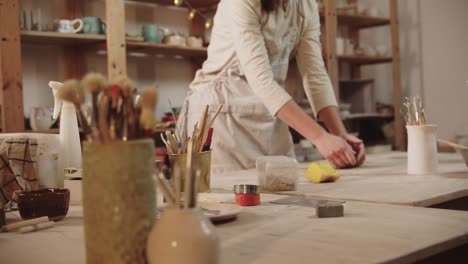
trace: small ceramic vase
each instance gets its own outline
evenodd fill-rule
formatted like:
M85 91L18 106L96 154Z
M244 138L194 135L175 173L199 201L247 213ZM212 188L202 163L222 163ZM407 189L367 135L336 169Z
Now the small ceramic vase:
M417 175L438 174L438 164L437 141L437 125L416 125L414 126L407 126L408 138L408 174Z
M159 220L153 228L149 236L147 244L147 255L149 264L178 264L182 263L201 264L215 264L219 262L219 239L214 227L210 221L199 208L189 209L183 209L168 208L164 212Z

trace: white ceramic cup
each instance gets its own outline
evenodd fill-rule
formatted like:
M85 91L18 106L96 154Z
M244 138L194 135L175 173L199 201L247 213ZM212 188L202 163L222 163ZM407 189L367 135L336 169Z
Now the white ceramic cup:
M61 19L59 20L58 21L58 31L61 33L76 33L80 32L83 28L83 22L81 19L69 20L65 19ZM78 25L78 27L75 26Z
M408 165L407 163L408 174L415 175L419 175L438 174L438 164L437 141L437 125L416 125L414 126L406 126L408 134Z
M355 49L353 41L350 39L345 39L344 44L344 55L345 55L349 56L354 55L355 52L354 51Z

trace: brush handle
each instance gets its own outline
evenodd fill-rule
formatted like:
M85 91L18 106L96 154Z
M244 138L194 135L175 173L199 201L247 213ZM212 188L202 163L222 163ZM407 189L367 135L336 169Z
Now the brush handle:
M190 204L191 204L190 199L192 196L191 192L192 178L192 158L193 142L191 139L188 144L188 148L186 160L186 167L184 181L185 179L184 186L184 209L188 209Z
M464 150L468 150L468 147L461 145L448 141L440 139L438 139L438 142L448 145L456 149Z
M22 227L33 225L38 225L36 224L44 223L49 221L49 219L47 216L43 216L45 217L36 218L20 222L12 224L7 225L3 227L2 226L2 230L6 232L11 231L18 229Z
M162 173L159 173L157 177L157 178L160 188L164 194L166 199L172 208L176 206L176 199L175 194L171 189L171 188L167 182L167 181Z

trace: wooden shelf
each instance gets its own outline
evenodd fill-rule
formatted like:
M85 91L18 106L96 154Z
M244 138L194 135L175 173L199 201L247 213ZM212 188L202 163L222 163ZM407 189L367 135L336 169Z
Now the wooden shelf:
M362 15L356 15L342 14L338 13L337 16L337 21L339 25L345 25L355 29L362 29L383 26L390 25L390 20L389 18L379 17L374 17ZM321 10L320 14L322 21L324 17L324 12L322 11Z
M368 56L338 56L338 58L340 62L344 62L356 65L369 65L373 64L390 63L394 60L393 59L392 57L388 57Z
M389 119L393 118L393 115L385 115L377 113L353 113L343 117L343 120L351 120L368 119Z
M60 45L65 46L89 44L103 44L97 48L100 49L105 49L106 36L102 35L80 34L69 34L54 32L21 31L21 39L22 43L27 44L52 45ZM160 44L147 43L139 41L127 41L127 52L139 52L147 54L157 54L173 56L177 55L187 57L207 57L207 48L198 48Z
M176 56L176 55L188 57L207 57L207 48L201 47L203 48L198 48L182 46L178 46L162 44L151 43L132 41L127 41L127 52L139 52L149 54L158 54Z
M31 44L54 45L71 45L94 44L103 43L106 41L106 37L104 35L82 34L71 34L55 32L49 32L27 31L21 31L21 42L24 43Z
M345 85L356 86L360 86L372 83L374 82L374 79L358 79L354 80L350 79L352 80L339 80L340 84Z
M192 7L196 8L200 11L204 11L215 10L220 0L190 0L190 3ZM140 2L156 4L161 5L174 6L174 0L131 0L134 2Z

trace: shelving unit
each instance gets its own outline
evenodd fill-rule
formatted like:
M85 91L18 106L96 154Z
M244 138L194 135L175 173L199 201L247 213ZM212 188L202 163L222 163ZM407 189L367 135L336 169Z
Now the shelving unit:
M0 81L5 89L0 90L0 101L3 132L18 132L24 130L23 115L23 102L21 68L21 44L28 45L56 45L64 47L65 52L64 61L66 78L80 78L86 71L83 53L87 51L106 50L108 65L108 74L110 78L127 72L127 56L129 52L143 53L152 55L159 54L167 56L181 56L189 58L194 62L194 71L199 67L199 61L207 56L207 49L154 44L131 40L126 38L125 25L125 5L132 2L151 3L151 4L173 6L173 0L138 0L134 1L116 0L105 0L106 9L107 35L67 34L52 32L20 31L18 23L19 19L19 0L0 0L2 7L0 15ZM320 13L321 19L324 26L324 56L328 71L337 95L340 97L338 65L343 64L348 64L351 70L351 80L361 80L361 66L392 63L393 67L394 91L394 107L398 110L401 103L398 31L397 0L389 0L391 9L389 18L345 14L337 11L335 0L324 0L324 8ZM337 56L336 51L337 26L345 26L349 28L353 41L359 44L359 34L361 30L377 27L390 26L392 34L392 57L346 56ZM65 17L83 17L80 6L82 1L76 0L65 0ZM192 6L202 11L210 12L215 10L219 0L191 0ZM395 119L396 145L398 149L402 149L404 144L403 122L400 116L396 114ZM385 119L391 118L372 112L348 115L348 120L380 118ZM190 34L203 35L204 25L202 19L196 19L191 23ZM359 0L348 0L350 4L354 4Z
M323 0L324 9L320 11L321 19L325 29L323 33L325 37L324 42L324 56L328 72L335 90L336 95L338 99L343 98L339 95L346 92L348 97L351 91L341 91L339 79L339 64L347 64L349 67L351 80L362 81L362 66L366 66L387 63L392 63L393 87L393 105L394 109L400 109L402 102L401 91L400 68L400 60L398 23L398 11L397 0L389 0L390 10L389 18L346 14L337 9L336 4L336 0ZM351 39L355 45L359 46L361 30L385 26L390 26L391 38L392 56L387 57L375 56L338 56L336 52L336 37L339 26L347 27ZM396 113L393 117L395 138L393 144L396 149L403 150L405 147L404 126L402 117ZM346 120L378 119L391 120L392 116L378 114L374 110L361 113L355 113L347 117ZM358 0L348 0L348 4L353 5L357 5ZM369 98L369 91L367 91L361 101Z

